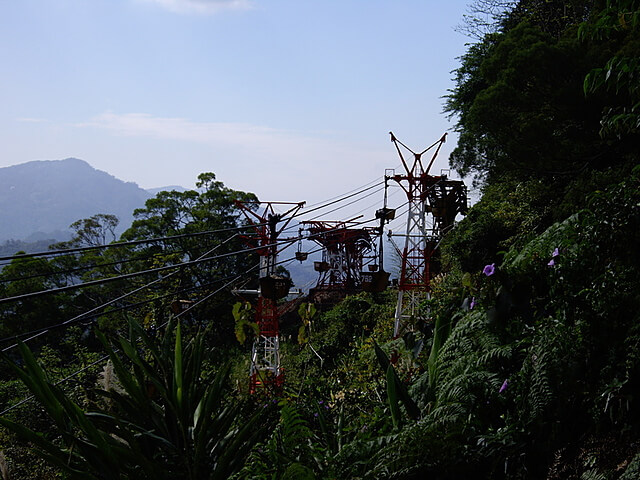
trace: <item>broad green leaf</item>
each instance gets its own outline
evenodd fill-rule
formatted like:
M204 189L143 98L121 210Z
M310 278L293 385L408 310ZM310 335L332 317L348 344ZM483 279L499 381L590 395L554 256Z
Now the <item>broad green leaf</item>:
M400 407L399 409L398 397L396 389L395 374L393 367L390 363L387 369L386 380L387 378L387 392L391 415L394 426L397 429L399 429L401 424Z

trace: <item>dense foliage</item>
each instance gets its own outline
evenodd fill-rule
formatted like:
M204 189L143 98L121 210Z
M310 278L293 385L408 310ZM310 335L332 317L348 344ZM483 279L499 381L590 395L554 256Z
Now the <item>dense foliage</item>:
M156 290L136 296L136 302L157 299L132 311L131 332L120 314L95 316L106 336L86 327L61 330L56 349L35 342L36 357L23 347L2 368L22 379L39 401L44 412L21 405L7 413L0 441L14 478L53 478L60 472L92 478L213 478L217 473L239 479L389 478L632 479L640 473L640 194L639 108L640 2L633 0L522 0L513 4L462 58L445 105L461 138L450 159L453 168L476 179L483 196L442 242L444 272L433 280L431 299L422 306L432 319L429 334L413 333L392 340L395 291L350 296L327 312L302 303L297 315L282 317L280 345L287 383L279 396L246 395L248 354L255 331L250 305L221 296L191 315L171 314L166 304L179 291L201 286L249 268L253 259L227 257L187 269L158 283ZM18 259L1 272L3 297L124 272L198 259L205 241L177 238L171 243L125 249L118 253L80 253L65 267L59 260ZM232 200L254 198L228 189L206 173L199 192L166 192L149 201L122 239L130 240L235 227L239 221ZM4 336L24 331L18 317L32 329L54 324L100 299L110 299L124 287L116 282L80 293L59 295L2 308ZM77 236L68 246L107 242L113 219L105 216L76 223ZM53 379L98 360L105 350L111 359L113 389L105 388L105 374L88 368L72 387L57 386ZM27 389L14 377L0 383L6 407L24 398ZM210 247L229 252L243 248L235 239L213 235ZM23 442L31 442L50 462L49 467L35 461ZM119 353L107 339L120 335L119 346ZM19 463L34 461L30 471Z
M575 176L586 170L601 169L623 162L638 140L638 126L630 118L617 116L637 113L638 35L637 2L615 1L599 6L588 0L568 2L530 0L521 2L504 21L503 27L470 47L456 72L455 87L447 98L445 110L458 118L455 126L461 137L451 157L452 166L463 174L474 173L490 182L507 176L521 179L529 177ZM612 136L616 141L604 141L598 132ZM583 17L589 18L585 24L579 24Z

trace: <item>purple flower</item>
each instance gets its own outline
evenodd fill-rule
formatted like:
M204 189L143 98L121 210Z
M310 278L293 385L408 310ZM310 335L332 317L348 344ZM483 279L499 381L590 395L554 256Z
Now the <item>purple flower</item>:
M557 246L552 253L552 257L555 257L559 255L560 254L559 249Z
M555 264L555 262L553 258L548 262L548 264L546 265L550 266L554 266Z
M490 276L494 274L495 272L495 263L491 263L493 264L487 265L484 267L483 272L486 276Z
M469 309L473 309L476 305L475 297L472 297L471 303L470 304Z
M507 389L508 385L508 381L509 380L505 379L502 385L499 390L499 393L502 393Z

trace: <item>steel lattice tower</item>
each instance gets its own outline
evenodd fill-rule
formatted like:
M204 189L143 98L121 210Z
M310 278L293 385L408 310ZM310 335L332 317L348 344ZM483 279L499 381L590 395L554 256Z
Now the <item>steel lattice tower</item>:
M428 173L446 139L446 133L436 142L421 152L414 152L401 142L390 132L391 137L406 173L385 175L386 179L391 179L397 182L406 193L408 206L406 229L404 236L404 247L399 252L402 259L394 326L394 337L398 337L418 323L429 319L420 306L430 298L430 281L440 270L438 247L444 233L453 226L457 214L467 212L466 188L461 181L448 180L446 175L434 176ZM428 165L425 169L421 158L425 153L436 148ZM403 149L412 154L412 164L408 163L403 154Z
M276 277L277 255L282 249L298 239L278 243L278 236L286 228L297 211L303 206L304 202L294 204L286 202L236 202L238 206L254 229L253 235L244 235L246 243L257 250L260 257L260 286L255 311L255 320L259 327L259 333L256 337L252 346L249 390L252 394L257 392L260 387L278 391L284 382L284 373L280 367L279 336L279 318L277 300L287 295L291 284L290 280ZM295 205L283 214L277 214L274 209L274 205ZM262 205L261 213L256 213L255 208ZM283 220L288 214L288 218Z

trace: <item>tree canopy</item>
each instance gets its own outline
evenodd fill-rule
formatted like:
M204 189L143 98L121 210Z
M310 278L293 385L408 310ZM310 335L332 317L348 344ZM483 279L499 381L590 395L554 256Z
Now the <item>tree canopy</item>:
M630 117L612 117L616 113L633 114L633 91L637 97L636 85L637 65L623 52L637 52L637 26L633 26L631 13L623 10L633 7L625 2L609 2L604 11L590 2L550 2L528 1L519 3L504 20L502 28L473 45L461 59L461 65L455 72L455 85L446 99L445 109L455 120L460 139L450 158L451 166L464 175L474 175L480 180L498 176L514 176L522 179L532 176L576 175L586 169L604 169L621 162L620 152L629 151L637 136L637 131L627 129L628 136L603 139L600 134L611 130L612 123L631 125ZM615 7L619 9L623 24L615 26L616 36L611 33L612 12ZM601 67L605 64L621 73L612 77Z

